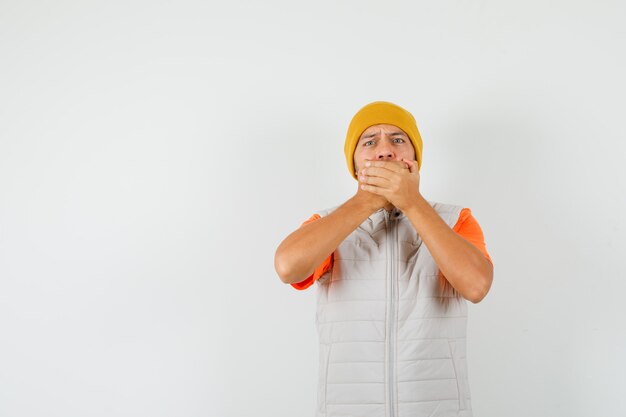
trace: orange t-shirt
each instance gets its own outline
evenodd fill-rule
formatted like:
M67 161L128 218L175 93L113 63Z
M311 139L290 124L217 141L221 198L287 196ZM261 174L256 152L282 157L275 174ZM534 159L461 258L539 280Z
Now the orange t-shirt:
M469 208L463 208L460 213L459 218L453 229L458 234L463 237L479 249L490 263L493 263L486 249L483 232L475 218L473 217ZM290 284L295 288L299 290L303 290L311 286L318 279L332 268L334 259L333 254L330 254L315 270L311 275L304 280L298 283ZM314 214L300 226L305 225L321 218L319 214Z

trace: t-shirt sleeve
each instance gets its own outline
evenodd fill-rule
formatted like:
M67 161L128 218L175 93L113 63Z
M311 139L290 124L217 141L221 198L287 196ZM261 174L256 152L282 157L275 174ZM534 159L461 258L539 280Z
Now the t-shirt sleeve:
M295 289L302 290L309 288L312 284L332 268L334 259L333 254L331 254L317 267L311 275L304 280L298 283L291 284ZM309 218L309 219L302 223L301 227L312 222L321 218L320 214L315 214Z
M479 249L493 266L493 262L487 251L483 233L478 223L471 213L470 208L463 208L459 216L459 218L456 224L452 229Z

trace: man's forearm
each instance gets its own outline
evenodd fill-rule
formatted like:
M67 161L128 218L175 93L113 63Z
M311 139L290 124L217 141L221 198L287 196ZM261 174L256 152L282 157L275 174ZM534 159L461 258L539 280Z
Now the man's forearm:
M448 281L464 298L475 303L481 301L489 290L493 277L493 270L491 265L479 249L451 229L424 198L420 196L413 204L404 211L430 252L442 273Z
M286 283L296 283L302 281L312 274L316 267L322 263L339 245L342 241L362 223L374 210L355 196L350 199L326 216L304 226L291 233L278 247L275 256L275 268L282 281Z

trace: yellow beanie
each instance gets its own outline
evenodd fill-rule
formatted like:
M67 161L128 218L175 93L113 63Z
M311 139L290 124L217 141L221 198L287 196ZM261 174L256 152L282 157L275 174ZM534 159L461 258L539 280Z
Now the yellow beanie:
M344 151L348 168L353 177L357 179L355 172L354 161L354 155L356 146L361 135L368 127L378 124L388 124L396 126L404 131L410 139L414 147L419 170L421 167L423 143L414 118L411 113L399 106L389 102L381 101L369 103L363 107L355 114L350 123L347 133L345 142Z

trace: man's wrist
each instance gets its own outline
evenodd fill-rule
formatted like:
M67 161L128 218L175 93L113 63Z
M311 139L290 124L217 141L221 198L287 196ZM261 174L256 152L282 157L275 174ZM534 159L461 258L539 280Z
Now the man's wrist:
M424 197L419 193L418 193L416 198L412 200L409 206L404 208L405 209L400 208L403 213L408 216L410 212L412 214L417 214L424 213L425 210L432 207Z
M374 204L372 200L367 198L363 198L363 194L358 193L352 197L348 200L348 204L350 205L352 209L360 213L366 217L369 217L372 213L380 208L375 204Z

